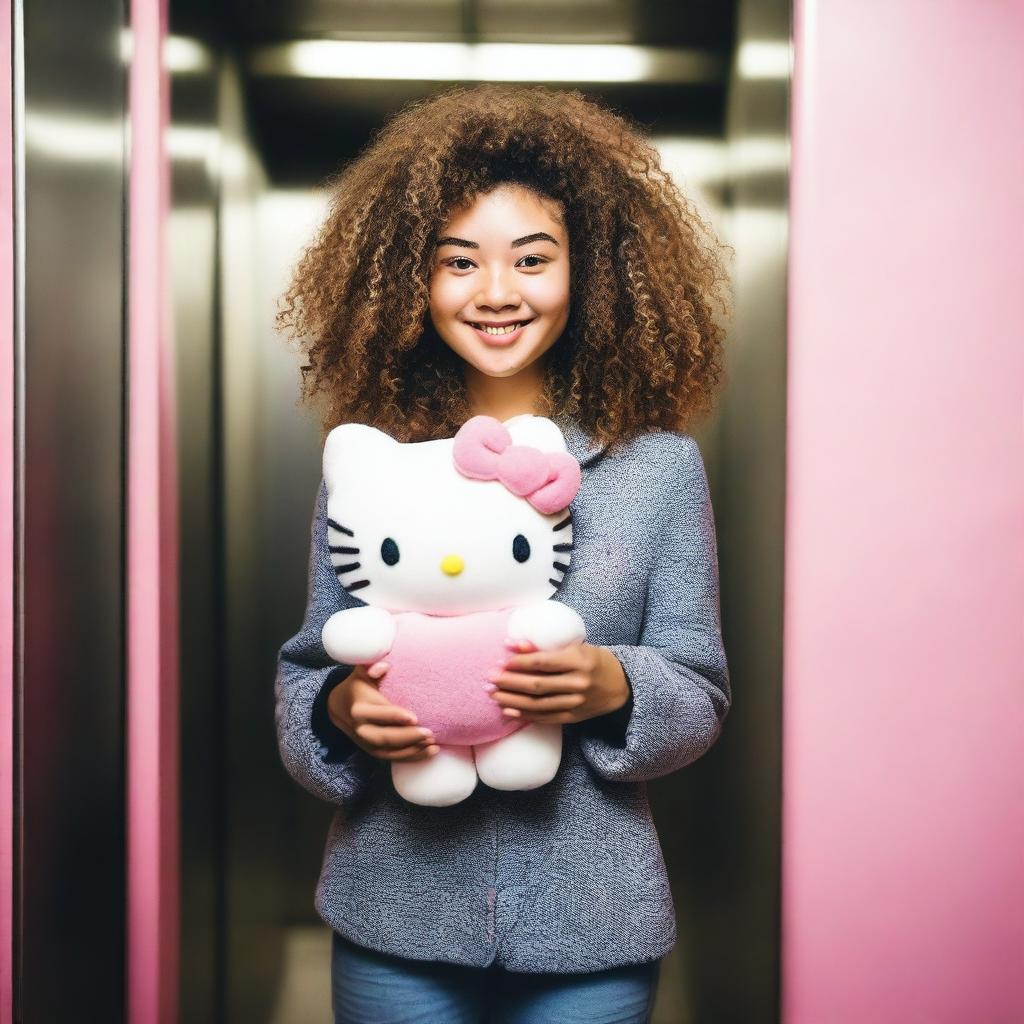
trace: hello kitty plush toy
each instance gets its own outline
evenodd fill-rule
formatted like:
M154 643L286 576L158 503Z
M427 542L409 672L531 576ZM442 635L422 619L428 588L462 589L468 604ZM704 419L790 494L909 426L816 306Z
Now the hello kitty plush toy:
M511 656L505 640L528 641L543 651L585 641L586 627L577 612L552 598L567 570L573 543L569 506L581 484L580 464L568 451L559 427L549 419L524 413L503 422L484 414L469 419L452 438L405 444L366 424L344 424L328 434L323 460L331 560L343 588L366 604L334 613L323 626L322 641L329 656L343 665L370 664L386 656L390 667L378 685L382 695L417 715L420 725L430 727L441 749L428 760L391 762L395 790L410 803L432 806L454 805L472 794L478 779L496 790L524 790L539 787L554 778L561 759L562 725L509 720L485 688L489 669L503 667Z

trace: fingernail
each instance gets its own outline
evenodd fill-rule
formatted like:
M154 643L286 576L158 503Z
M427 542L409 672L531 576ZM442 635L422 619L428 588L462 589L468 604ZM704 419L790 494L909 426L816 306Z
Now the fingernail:
M431 729L422 726L419 730L420 734L425 738L433 738Z
M483 687L484 691L489 692L493 692L498 689L497 685L494 683L486 683Z
M428 754L433 755L439 751L439 747L436 745L432 745L427 748Z
M520 712L518 709L508 708L504 708L502 713L510 717L520 717Z
M418 717L410 713L408 716L408 722L411 724L416 724L418 721Z
M504 671L497 669L491 669L486 673L486 678L492 682L496 682L500 678Z

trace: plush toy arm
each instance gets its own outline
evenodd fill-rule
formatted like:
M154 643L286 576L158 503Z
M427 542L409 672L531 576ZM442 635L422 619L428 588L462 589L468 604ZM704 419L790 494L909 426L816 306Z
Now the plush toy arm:
M664 528L649 580L647 606L639 645L608 644L622 665L633 695L627 723L618 712L577 723L582 753L597 774L610 781L644 781L663 776L690 764L705 753L717 739L732 701L729 676L721 635L717 554L713 515L703 463L695 440L678 433L668 452L671 460L661 472L669 489L659 513ZM619 730L608 728L613 716ZM620 742L612 742L617 730Z
M541 650L549 650L584 641L586 637L586 626L580 615L569 606L555 600L548 600L518 607L510 614L507 626L510 639L520 641L525 639Z
M304 621L298 633L280 648L275 685L275 718L279 750L285 769L303 788L322 799L341 806L356 798L364 789L371 774L387 764L364 751L330 722L326 714L326 695L352 670L353 664L337 664L326 651L322 638L324 626L338 608L354 608L359 603L340 586L330 561L326 530L326 489L321 485L311 530L308 597Z
M393 647L396 628L392 615L384 609L369 606L341 610L331 615L323 626L321 637L324 649L336 662L354 665L369 665L387 655Z

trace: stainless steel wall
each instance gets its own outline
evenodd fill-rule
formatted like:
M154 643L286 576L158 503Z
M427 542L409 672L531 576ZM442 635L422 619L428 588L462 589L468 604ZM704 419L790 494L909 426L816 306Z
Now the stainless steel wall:
M779 1020L782 704L782 639L786 416L785 394L788 225L788 132L790 5L784 0L741 0L726 122L729 238L735 249L733 280L735 315L728 343L727 383L720 404L709 471L717 522L724 636L735 698L722 738L707 758L691 767L687 833L670 836L671 850L682 870L676 900L696 927L687 944L686 972L692 1021L726 1024L768 1023Z
M279 248L260 229L262 202L269 189L245 111L242 76L232 50L236 42L213 9L189 2L171 6L171 31L184 58L172 77L172 207L170 236L178 390L182 613L181 738L181 1019L191 1021L270 1021L284 980L286 927L297 916L308 916L312 895L306 879L318 867L326 810L311 799L302 807L319 818L314 826L297 818L293 784L280 767L273 718L273 668L281 632L275 617L304 600L309 511L313 500L268 465L286 433L274 401L289 392L267 363L273 296L260 283L264 265ZM276 522L296 501L307 524L290 534ZM315 442L285 446L292 466L296 450L308 450L316 464ZM298 570L290 575L279 573L283 562Z
M16 370L20 379L17 496L20 527L16 744L16 870L15 969L16 1019L28 1022L67 1020L119 1021L123 1013L124 905L124 700L123 571L124 325L125 73L119 51L125 11L122 2L84 0L71 4L41 0L18 7L15 21L16 97L23 88L24 119L14 159L23 158L15 226L25 248L17 266L22 286L16 305L23 332Z
M171 30L176 40L188 40L185 67L172 65L171 122L168 149L171 160L171 213L168 234L177 393L180 567L180 759L180 963L179 1016L182 1021L211 1022L224 1020L224 885L223 852L226 815L222 758L224 742L223 625L225 612L222 545L223 527L220 475L218 280L219 194L219 49L210 13L171 4Z

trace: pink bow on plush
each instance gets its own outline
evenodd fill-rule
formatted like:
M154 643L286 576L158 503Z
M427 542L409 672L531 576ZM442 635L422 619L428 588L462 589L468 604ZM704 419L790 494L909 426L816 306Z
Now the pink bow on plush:
M513 493L526 499L543 514L552 514L568 507L580 488L581 470L578 461L568 452L545 452L532 447L513 444L510 433L500 420L488 415L477 415L466 421L454 437L453 460L460 473L471 478L485 480L497 479Z

